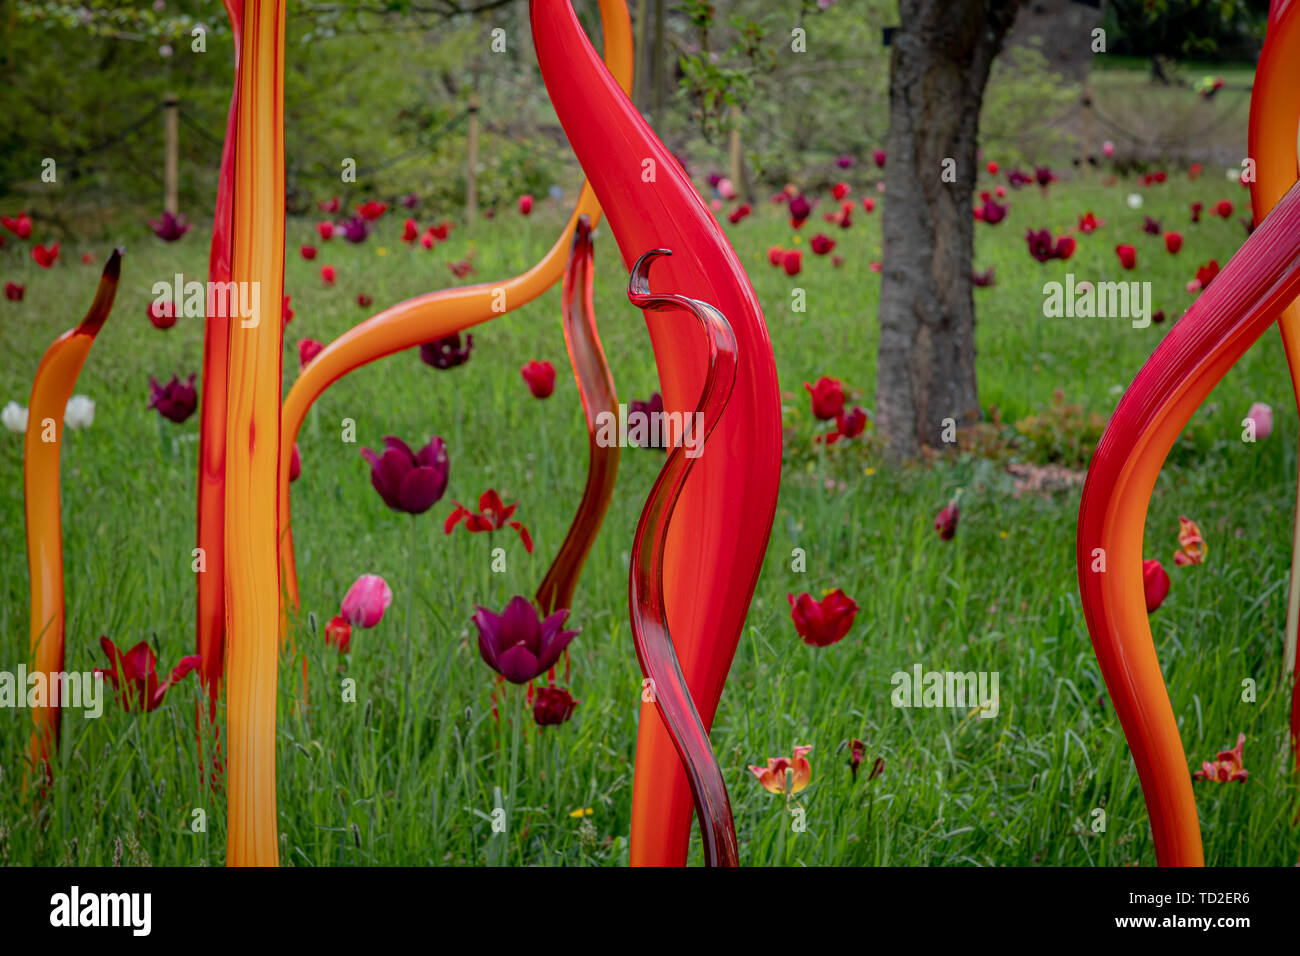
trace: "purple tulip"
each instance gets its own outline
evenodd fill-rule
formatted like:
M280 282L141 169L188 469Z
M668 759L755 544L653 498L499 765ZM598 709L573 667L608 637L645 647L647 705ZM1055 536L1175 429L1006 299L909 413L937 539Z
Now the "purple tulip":
M169 242L177 241L190 229L190 225L183 216L177 216L169 211L164 211L161 217L155 220L149 220L149 225L160 239Z
M641 415L646 417L645 443L640 447L665 449L663 429L655 425L663 420L664 407L662 396L656 391L647 401L634 400L629 403L628 412L628 423L634 422L633 416Z
M156 378L150 377L151 398L149 406L155 408L165 418L177 424L183 423L191 416L197 407L198 399L197 390L193 387L197 374L191 374L185 383L181 383L178 377L174 376L165 386L159 384Z
M421 359L427 365L442 370L450 369L465 364L469 359L473 341L473 335L468 333L463 348L459 332L449 335L421 345L419 350Z
M369 227L365 219L359 216L354 216L339 227L348 241L355 244L363 242L368 237Z
M849 169L853 164L853 156L846 154L837 158L837 166L842 169Z
M509 681L516 684L525 684L544 673L557 662L561 654L578 632L561 630L570 611L562 608L542 621L535 607L526 597L515 596L499 615L479 605L472 619L479 633L479 650L484 661Z
M402 202L403 206L408 209L412 209L419 203L419 197L414 193L409 193L403 197Z
M407 444L394 436L384 436L385 451L380 455L368 448L361 449L362 456L370 463L372 484L389 507L396 511L417 515L429 510L445 493L449 474L449 462L443 438L436 436L417 453L413 453Z
M1160 223L1149 216L1144 216L1144 222L1143 229L1145 233L1153 235L1161 235L1162 231Z

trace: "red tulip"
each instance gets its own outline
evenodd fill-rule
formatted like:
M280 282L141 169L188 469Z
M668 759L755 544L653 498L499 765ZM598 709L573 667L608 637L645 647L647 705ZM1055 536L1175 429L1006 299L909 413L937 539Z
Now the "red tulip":
M878 168L884 168L886 161L886 152L880 148L873 151L873 160Z
M1216 277L1220 270L1217 260L1211 260L1196 271L1196 280L1198 288L1202 290L1208 286L1212 280Z
M176 322L176 313L175 304L169 300L160 304L155 301L148 305L148 315L152 324L159 329L168 329L174 326Z
M810 239L810 246L814 254L821 256L828 254L835 246L835 241L824 235L819 233Z
M427 250L433 248L435 241L431 230L425 232L420 239L420 244Z
M401 239L403 242L412 243L418 238L419 234L417 223L413 218L407 218L404 222L404 227Z
M784 250L778 246L771 246L767 253L770 264L774 266L780 266L784 258Z
M568 690L551 686L544 686L537 689L533 704L533 714L535 722L540 726L554 726L568 721L581 701L574 698Z
M813 207L807 198L801 194L791 197L788 203L788 208L790 215L790 220L792 228L800 229L811 213Z
M335 615L326 625L324 635L327 646L336 646L340 653L346 653L350 650L351 626L342 616Z
M526 216L530 215L534 205L534 197L530 194L524 194L519 197L518 202L519 211L522 215Z
M95 256L91 253L86 252L81 255L81 260L83 264L93 264L95 261Z
M32 220L27 214L20 212L17 217L0 216L0 223L8 230L20 239L26 239L30 237L32 230Z
M372 305L373 301L372 297L364 293L359 293L357 296L357 302L360 307L367 308Z
M819 603L807 593L798 595L788 594L792 618L798 634L804 642L812 646L825 647L838 642L847 634L859 609L855 602L839 588L828 593Z
M839 438L851 438L856 437L864 432L868 420L865 410L860 406L856 406L847 413L842 412L836 419Z
M429 228L429 231L437 241L445 241L452 226L444 220L438 224Z
M1216 214L1225 220L1231 217L1234 207L1231 201L1225 199L1220 201L1216 204L1215 211Z
M8 280L5 285L5 298L10 301L22 301L25 293L25 285L18 284Z
M1194 202L1190 204L1191 218L1193 222L1199 222L1202 210L1203 210L1203 203L1199 202Z
M1129 270L1133 269L1136 264L1136 250L1134 246L1130 245L1118 245L1115 250L1121 265L1124 269Z
M56 242L51 244L48 248L42 244L38 244L33 247L31 253L32 257L39 266L44 269L50 268L57 259L59 254L59 244Z
M869 214L874 211L876 204L876 200L871 197L866 197L861 200L861 204L865 212Z
M997 175L999 168L999 164L994 161L989 161L986 166L987 172L991 175Z
M334 223L330 221L322 221L317 223L316 228L319 235L322 241L328 241L333 237L335 229Z
M94 668L94 673L101 675L112 685L124 710L152 712L161 704L167 690L199 666L201 659L198 655L183 656L166 681L159 681L157 673L157 660L149 644L143 641L123 654L108 636L101 636L100 643L109 660L109 668Z
M815 384L803 383L805 388L810 392L812 411L817 420L828 421L834 419L842 412L845 399L845 395L842 383L838 380L822 375Z
M1104 222L1097 219L1092 211L1088 211L1085 215L1081 216L1078 225L1078 230L1085 234L1090 234L1096 231Z
M285 295L282 300L282 325L288 325L292 320L295 313L291 306L291 296Z
M328 286L332 286L336 279L336 269L331 265L324 265L320 271L320 275L323 282Z
M300 248L300 253L303 259L309 261L315 259L317 254L317 248L311 245L302 245Z
M1039 230L1027 230L1026 237L1029 252L1033 258L1040 262L1046 262L1056 257L1056 250L1050 232L1046 229Z
M458 502L454 502L456 507L446 520L443 531L449 535L461 521L465 522L466 530L472 533L496 531L508 526L515 530L519 535L527 553L531 554L533 549L532 539L527 529L521 522L511 519L517 508L517 503L506 506L495 489L489 489L480 495L477 513L470 511Z
M550 362L533 360L521 367L520 373L535 398L544 399L550 396L554 390L556 374L554 366Z
M1055 257L1064 261L1070 259L1077 247L1077 242L1072 236L1062 236L1057 239L1055 250Z
M320 342L309 338L305 338L299 341L298 346L300 365L300 369L305 367L324 349L324 345Z
M737 224L752 213L752 206L747 203L743 203L730 213L728 217L730 223Z
M1159 560L1143 560L1142 566L1144 591L1147 612L1151 613L1158 609L1166 598L1170 589L1170 579Z
M363 204L357 206L356 209L363 219L370 221L376 220L382 216L387 208L387 204L376 200L370 200Z
M801 271L802 259L802 253L798 250L790 250L784 252L782 258L782 266L786 274L792 277L796 275Z
M959 503L954 499L947 504L937 515L934 522L935 529L942 540L950 540L955 536L959 518Z
M301 459L298 445L295 442L291 457L289 478L290 482L296 481L301 476Z
M1181 249L1183 238L1180 233L1172 231L1164 234L1164 240L1167 251L1172 254L1176 254Z
M458 278L462 278L475 271L470 258L448 263L449 270Z
M842 200L850 193L850 187L845 183L841 181L834 184L832 188L832 194L835 200Z
M330 200L322 201L318 201L318 207L323 211L329 213L337 213L340 208L340 202L338 196L333 196Z

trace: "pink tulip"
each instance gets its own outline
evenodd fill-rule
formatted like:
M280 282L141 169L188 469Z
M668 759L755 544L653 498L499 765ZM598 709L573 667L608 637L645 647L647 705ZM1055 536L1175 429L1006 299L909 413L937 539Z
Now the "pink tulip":
M1245 417L1254 423L1256 440L1265 440L1270 436L1273 430L1273 409L1268 404L1260 402L1254 402Z
M392 603L393 593L384 579L378 575L364 574L356 580L345 595L340 608L341 616L353 626L370 629L379 623L385 611Z

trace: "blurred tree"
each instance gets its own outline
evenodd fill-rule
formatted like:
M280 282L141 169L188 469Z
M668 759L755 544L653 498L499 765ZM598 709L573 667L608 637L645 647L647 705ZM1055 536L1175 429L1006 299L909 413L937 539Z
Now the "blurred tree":
M895 457L915 455L923 445L939 446L950 427L974 422L980 415L975 372L975 319L972 295L973 218L971 212L976 173L979 115L991 66L1016 15L1021 0L899 0L900 26L893 36L890 93L890 126L887 140L886 195L882 223L884 270L879 308L880 338L877 366L877 425Z

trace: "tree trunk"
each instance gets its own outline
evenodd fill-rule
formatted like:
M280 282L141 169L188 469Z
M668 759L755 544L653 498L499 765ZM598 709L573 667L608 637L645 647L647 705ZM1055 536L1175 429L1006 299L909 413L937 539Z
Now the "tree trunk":
M880 334L877 375L877 425L894 457L910 457L924 445L940 445L948 418L960 427L980 417L975 370L975 323L971 276L974 224L972 215L979 113L990 68L1020 4L1020 0L900 0L900 26L892 40L890 126L887 141L886 190L882 224L884 266L879 310Z

